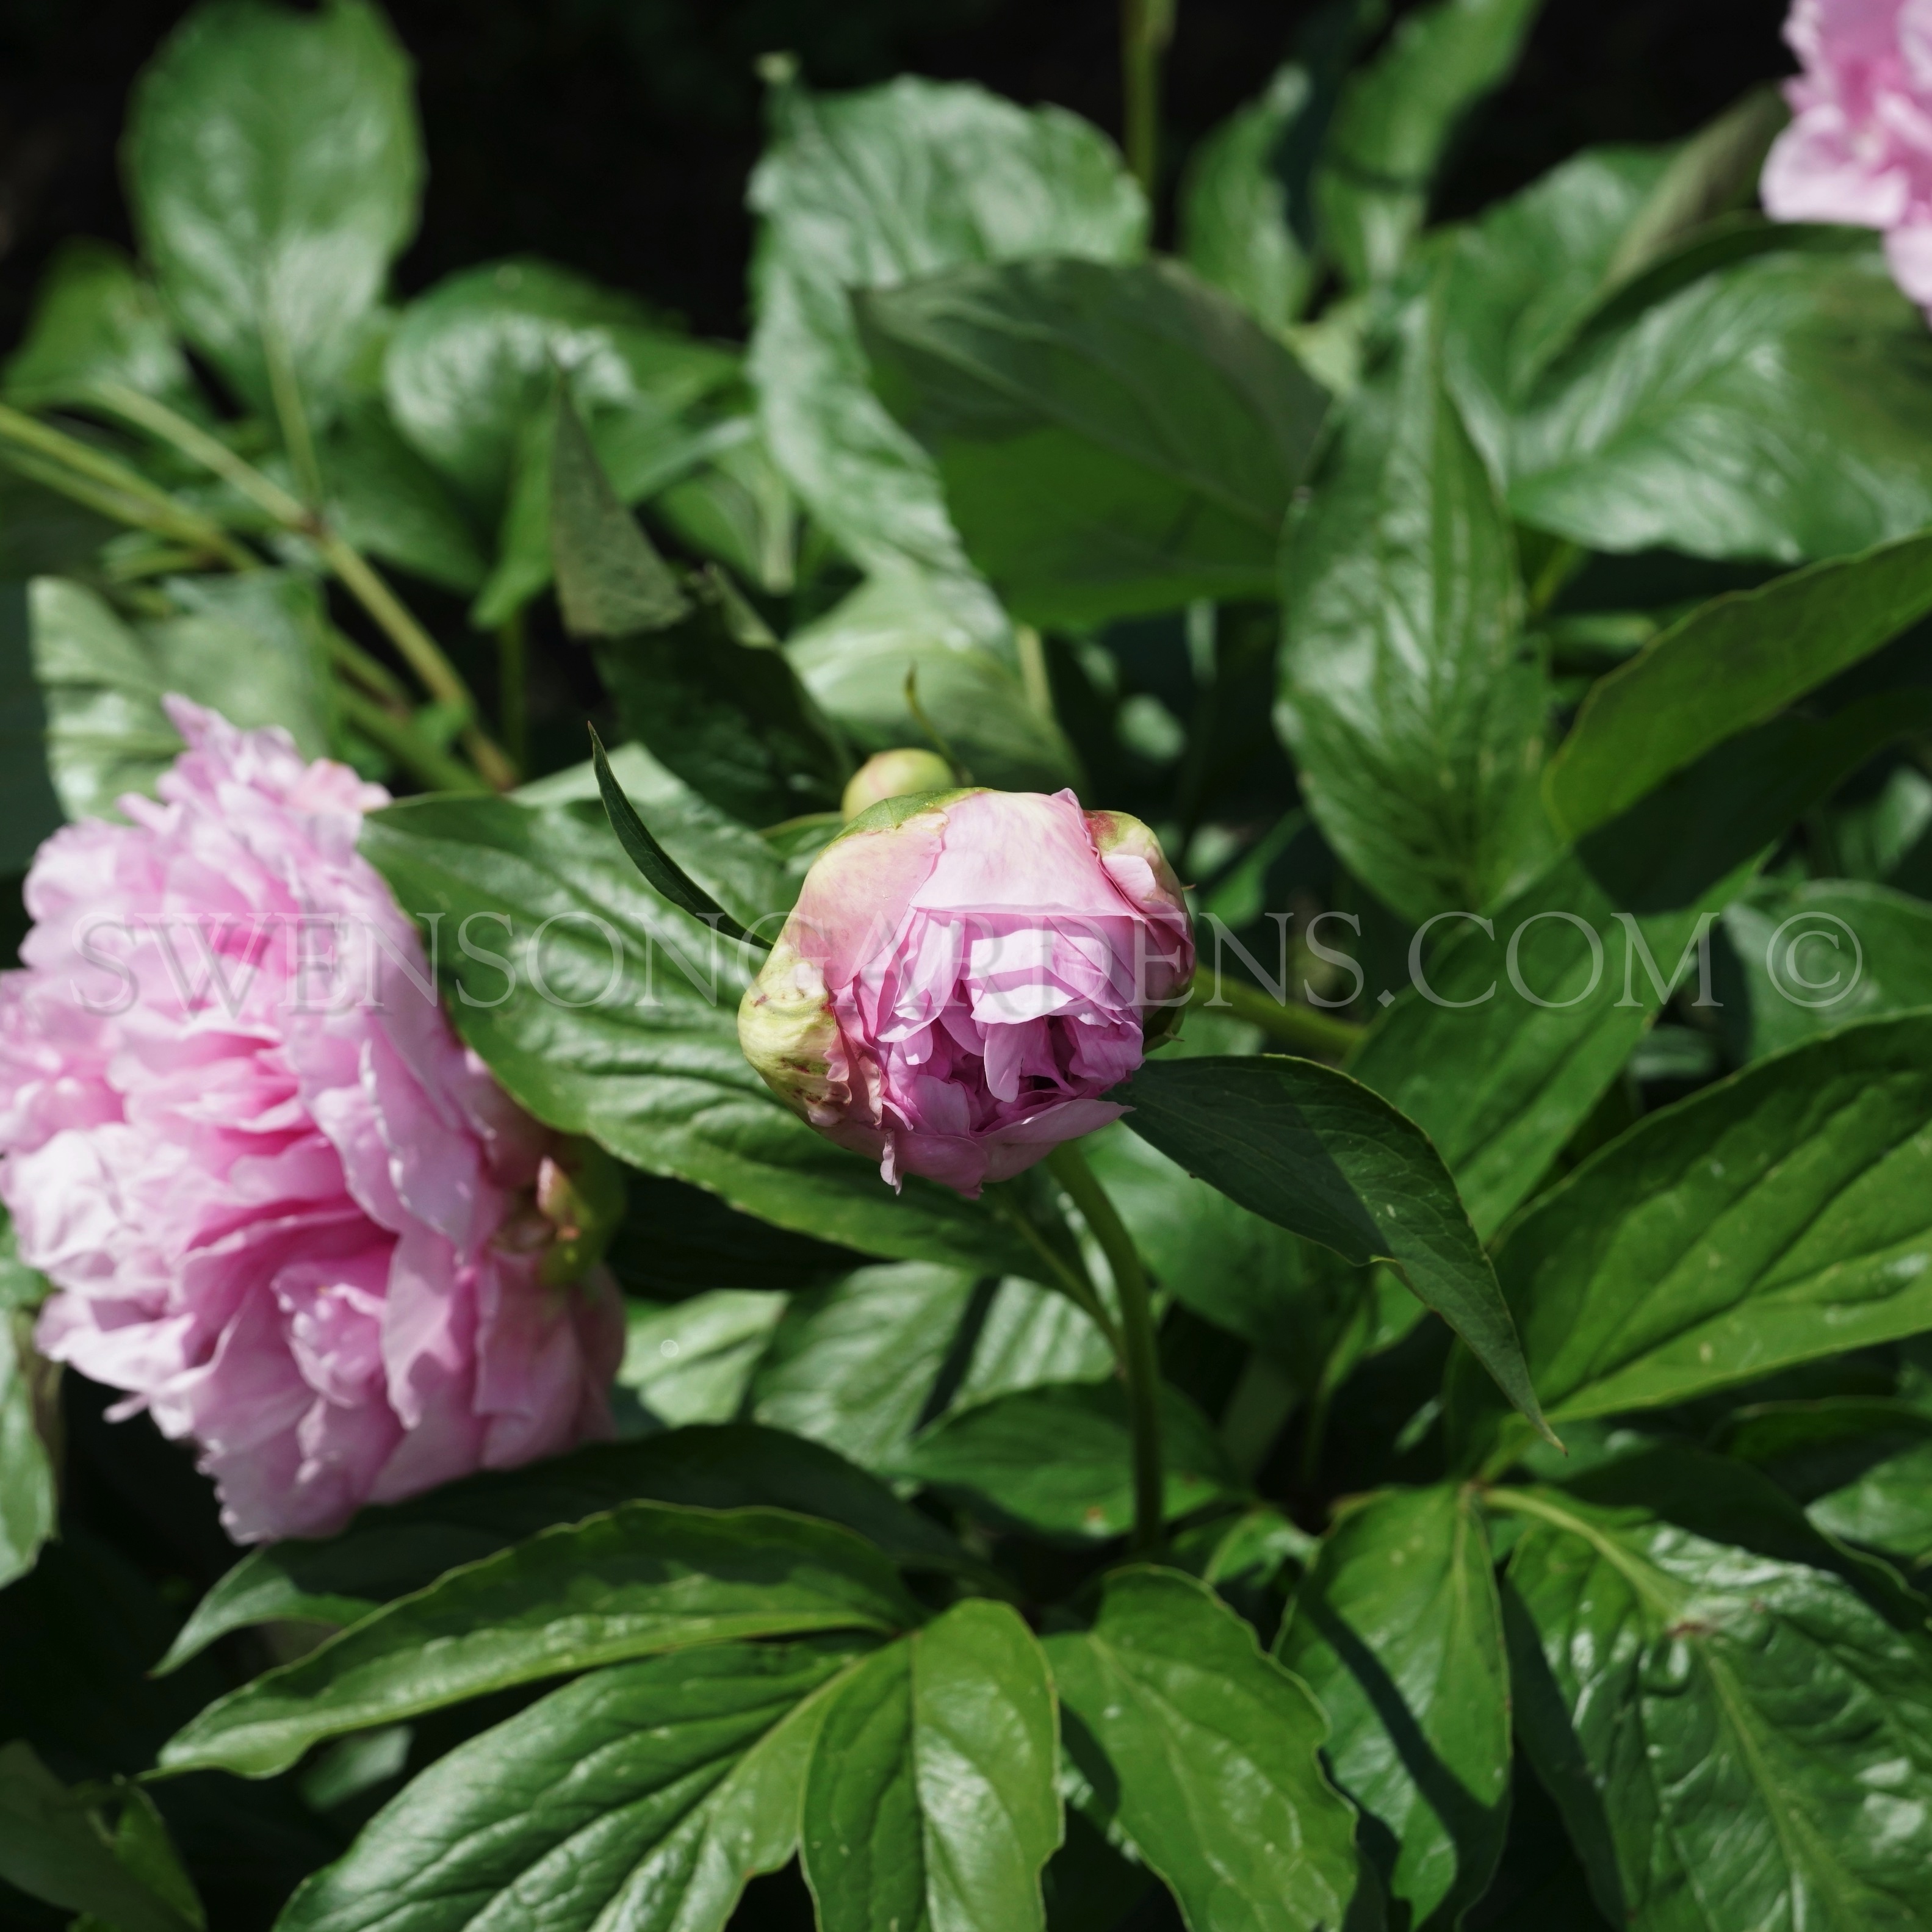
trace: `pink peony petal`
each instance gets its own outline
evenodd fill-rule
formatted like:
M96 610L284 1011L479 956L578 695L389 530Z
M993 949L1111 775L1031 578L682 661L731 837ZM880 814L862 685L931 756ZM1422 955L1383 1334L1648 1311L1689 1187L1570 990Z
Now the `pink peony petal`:
M607 1278L569 1291L543 1287L530 1254L507 1263L490 1247L496 1228L522 1207L550 1142L455 1039L437 1003L416 928L356 848L362 814L388 797L340 765L306 763L283 733L237 731L214 713L174 698L168 708L188 746L150 800L124 801L128 824L76 824L48 840L29 872L22 970L0 976L0 1184L23 1259L55 1284L38 1330L46 1354L129 1395L118 1413L148 1408L164 1432L195 1440L238 1539L330 1533L366 1501L398 1498L482 1466L502 1466L609 1432L607 1392L622 1343L622 1312ZM344 941L334 981L304 965L304 934L341 932Z

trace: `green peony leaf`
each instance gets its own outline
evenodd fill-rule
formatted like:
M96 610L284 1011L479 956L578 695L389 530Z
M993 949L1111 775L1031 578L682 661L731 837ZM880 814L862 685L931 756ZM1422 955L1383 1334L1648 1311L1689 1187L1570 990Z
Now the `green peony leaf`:
M422 163L408 61L380 14L363 0L334 0L313 15L254 0L213 0L190 14L143 73L134 94L124 151L134 217L145 255L188 339L257 411L289 421L304 405L326 416L382 293L390 265L415 229Z
M1330 1720L1327 1760L1338 1785L1379 1824L1384 1881L1393 1898L1406 1903L1416 1932L1448 1932L1485 1890L1503 1847L1510 1778L1510 1693L1502 1623L1487 1535L1472 1494L1456 1487L1389 1492L1342 1516L1300 1586L1274 1654L1312 1690Z
M1178 606L1193 598L1265 595L1272 585L1279 531L1324 418L1328 396L1291 353L1222 296L1173 263L1125 266L1066 259L971 266L855 298L860 332L883 401L932 457L944 488L947 511L973 563L1017 615L1040 624L1082 623Z
M1394 1264L1416 1297L1442 1316L1468 1345L1507 1396L1535 1426L1546 1432L1510 1314L1489 1261L1441 1158L1422 1131L1378 1096L1346 1075L1311 1061L1267 1055L1150 1062L1114 1094L1132 1108L1127 1124L1172 1159L1247 1208L1361 1265L1379 1259Z
M425 1589L446 1573L498 1554L522 1538L641 1499L718 1510L759 1504L845 1526L908 1568L955 1568L962 1560L958 1544L931 1519L898 1502L883 1484L820 1445L771 1430L739 1424L685 1427L625 1443L597 1444L513 1470L478 1472L416 1499L366 1508L346 1529L325 1541L287 1540L252 1550L208 1591L180 1630L158 1671L172 1672L229 1631L274 1621L353 1624L396 1599Z
M920 1620L885 1556L848 1530L767 1508L717 1510L635 1502L573 1526L559 1527L453 1572L212 1704L163 1748L160 1765L170 1772L220 1767L258 1778L288 1768L314 1743L512 1686L640 1656L751 1637L847 1630L892 1633Z
M1351 1807L1324 1779L1316 1756L1324 1731L1320 1712L1302 1684L1258 1651L1252 1630L1202 1585L1172 1570L1140 1567L1113 1571L1102 1581L1097 1612L1088 1630L1050 1636L1046 1646L1064 1708L1066 1754L1080 1808L1126 1842L1172 1889L1192 1932L1346 1932L1380 1922L1374 1886L1358 1864Z
M1805 1360L1911 1334L1932 1326L1932 1192L1924 1184L1932 1155L1932 1018L1922 1014L1857 1024L1765 1061L1642 1120L1528 1210L1503 1238L1496 1263L1538 1388L1557 1421L1677 1402Z
M1040 1645L1012 1608L980 1598L957 1604L926 1627L866 1660L830 1696L806 1776L802 1837L802 1864L824 1932L867 1932L892 1925L945 1927L954 1932L1046 1932L1039 1874L1063 1835L1060 1806L1054 1783L1057 1727L1053 1688Z
M794 1852L807 1764L826 1714L865 1653L851 1637L790 1644L728 1644L692 1654L617 1665L590 1673L448 1753L383 1808L345 1856L305 1882L278 1922L280 1932L370 1932L402 1919L415 1932L458 1932L493 1911L518 1916L541 1896L545 1926L568 1932L617 1922L640 1932L722 1932L748 1876L782 1866Z
M1416 304L1405 318L1400 352L1386 372L1358 391L1281 556L1284 631L1276 724L1294 754L1310 811L1349 868L1388 904L1412 921L1450 910L1482 911L1531 877L1554 848L1538 790L1550 697L1546 678L1520 634L1523 602L1512 531L1489 473L1442 382L1428 307Z
M889 1473L915 1480L985 1515L1056 1539L1105 1540L1124 1534L1135 1520L1128 1402L1120 1384L1111 1380L1038 1385L994 1396L944 1416L890 1461ZM1161 1417L1166 1516L1178 1518L1214 1501L1245 1493L1205 1417L1178 1390L1162 1385Z
M1400 267L1422 226L1434 177L1461 124L1474 107L1510 76L1540 8L1542 0L1438 0L1405 14L1385 46L1344 88L1329 129L1316 184L1317 202L1328 250L1352 284L1386 280Z
M952 266L1050 254L1130 261L1142 254L1148 217L1143 197L1106 137L1077 117L1053 106L1027 111L975 87L902 77L884 86L844 95L818 96L788 79L772 94L773 140L753 176L749 200L762 224L753 270L756 318L748 364L770 451L812 515L868 570L908 563L952 576L966 568L929 461L870 393L848 292L885 288Z
M1541 1780L1556 1798L1606 1918L1654 1932L1690 1928L1814 1924L1857 1932L1904 1932L1925 1924L1924 1874L1932 1848L1932 1822L1917 1795L1932 1772L1932 1652L1922 1628L1896 1628L1841 1577L1814 1564L1828 1552L1764 1544L1741 1522L1745 1547L1716 1540L1723 1528L1685 1527L1670 1507L1646 1507L1640 1484L1594 1499L1549 1490L1520 1492L1508 1504L1525 1521L1510 1560L1505 1608L1520 1730Z

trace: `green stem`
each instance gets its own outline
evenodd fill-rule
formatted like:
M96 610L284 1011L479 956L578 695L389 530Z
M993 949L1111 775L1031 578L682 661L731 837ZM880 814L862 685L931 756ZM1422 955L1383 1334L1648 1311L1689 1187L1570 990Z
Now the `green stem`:
M1150 200L1155 190L1157 173L1162 62L1174 29L1176 0L1121 0L1121 44L1124 145L1129 166Z
M15 409L0 404L0 440L26 456L14 459L24 473L115 520L174 538L201 554L212 555L238 570L259 568L259 560L212 519L180 503L172 495L117 458Z
M365 737L432 790L476 794L491 790L471 766L453 757L424 737L409 720L352 686L342 686L336 694L344 716Z
M1053 724L1057 722L1044 642L1040 631L1032 625L1016 624L1013 634L1022 684L1030 706L1036 714Z
M278 327L266 322L262 331L263 348L272 401L298 490L310 506L320 509L324 496L320 470L295 370Z
M1261 1029L1274 1040L1316 1057L1345 1060L1364 1036L1365 1028L1294 1000L1276 1000L1260 990L1201 968L1196 972L1192 987L1204 1007L1232 1011L1234 1016Z
M527 680L528 668L527 637L524 612L520 607L499 628L499 724L505 748L511 760L520 772L528 770L529 763Z
M1017 1232L1044 1264L1043 1282L1064 1294L1092 1320L1107 1340L1117 1360L1125 1369L1125 1345L1119 1328L1089 1277L1055 1250L1034 1222L1006 1183L991 1184L984 1196L995 1214Z
M364 692L392 709L407 710L410 700L407 689L385 664L331 626L328 642L331 656L338 668L362 686Z
M1132 1443L1135 1505L1134 1552L1148 1558L1158 1556L1163 1540L1164 1488L1161 1442L1160 1377L1150 1286L1132 1240L1103 1187L1074 1141L1058 1145L1048 1157L1047 1167L1080 1211L1108 1262L1119 1301Z
M313 542L327 567L388 637L432 698L461 706L472 722L478 713L474 697L447 656L366 560L316 512L200 426L151 398L121 385L101 385L101 402L129 420L160 436L236 488L282 527ZM489 786L502 790L516 782L516 770L503 752L473 722L464 728L462 742Z

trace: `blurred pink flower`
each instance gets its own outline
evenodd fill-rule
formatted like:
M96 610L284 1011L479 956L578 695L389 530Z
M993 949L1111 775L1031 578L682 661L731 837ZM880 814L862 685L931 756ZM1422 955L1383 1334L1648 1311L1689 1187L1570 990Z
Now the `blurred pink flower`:
M1164 1031L1185 998L1194 965L1189 920L1179 886L1148 828L1125 814L1082 812L1076 797L970 790L874 806L829 846L813 866L782 934L740 1007L740 1035L748 1057L765 1081L835 1142L879 1160L883 1177L896 1187L907 1172L932 1178L969 1196L1034 1164L1056 1144L1109 1123L1124 1110L1099 1097L1140 1065L1150 1034Z
M25 970L0 975L0 1195L12 1214L22 1258L58 1288L39 1321L44 1352L129 1394L116 1414L148 1408L166 1435L196 1441L238 1540L330 1533L365 1501L392 1501L478 1468L513 1466L609 1432L606 1394L622 1346L615 1288L600 1270L568 1288L542 1283L546 1234L532 1193L556 1148L454 1036L435 998L416 930L356 846L362 813L387 798L339 764L304 762L280 731L240 732L212 713L174 699L169 708L189 748L160 782L160 801L124 800L130 824L81 822L49 839L28 876Z
M1785 90L1796 118L1771 148L1760 185L1765 208L1777 220L1846 224L1881 230L1894 278L1912 300L1932 310L1932 0L1796 0L1784 31L1804 69Z

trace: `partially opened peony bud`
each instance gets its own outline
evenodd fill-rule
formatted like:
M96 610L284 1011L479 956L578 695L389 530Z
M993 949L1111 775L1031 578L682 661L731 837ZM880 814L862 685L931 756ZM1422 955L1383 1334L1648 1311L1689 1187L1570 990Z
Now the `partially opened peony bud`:
M160 782L160 801L123 800L130 824L79 823L50 838L28 876L25 970L0 975L0 1185L24 1260L56 1286L38 1328L43 1352L130 1395L118 1414L147 1408L165 1434L196 1442L238 1540L328 1533L366 1501L394 1500L478 1468L511 1466L610 1432L606 1394L623 1346L621 1307L592 1251L608 1232L614 1176L596 1152L560 1141L520 1112L448 1028L414 927L356 846L362 812L386 799L342 766L304 764L283 733L237 731L209 712L170 701L189 749Z
M1054 1145L1108 1123L1124 1110L1100 1097L1140 1065L1150 1039L1174 1024L1192 977L1194 950L1182 892L1151 832L1124 814L1083 813L1075 797L966 789L876 806L839 835L814 862L778 942L740 1008L740 1037L749 1060L770 1085L834 1142L879 1160L883 1176L896 1186L907 1172L931 1177L970 1196L1042 1160Z
M849 821L875 805L900 796L952 789L956 783L951 766L935 752L918 748L898 748L880 752L868 758L848 783L842 799L842 815Z

